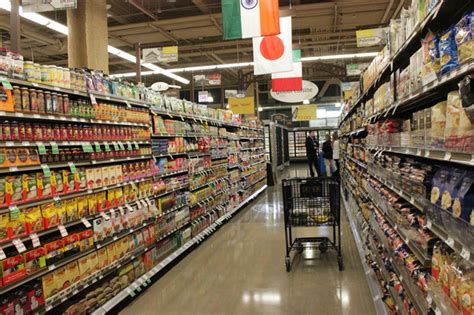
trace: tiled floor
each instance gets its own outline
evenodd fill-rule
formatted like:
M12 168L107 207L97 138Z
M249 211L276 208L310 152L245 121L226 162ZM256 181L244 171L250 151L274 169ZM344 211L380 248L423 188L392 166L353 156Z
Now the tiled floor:
M282 205L280 192L276 186L268 188L255 202L243 209L239 214L191 253L123 311L124 315L151 314L307 314L354 314L369 315L375 313L370 293L352 235L346 219L344 217L342 233L345 270L339 273L334 253L321 254L317 251L306 250L304 254L308 259L296 259L292 271L287 274L284 263L285 249ZM290 176L306 176L306 168L291 168L286 174Z

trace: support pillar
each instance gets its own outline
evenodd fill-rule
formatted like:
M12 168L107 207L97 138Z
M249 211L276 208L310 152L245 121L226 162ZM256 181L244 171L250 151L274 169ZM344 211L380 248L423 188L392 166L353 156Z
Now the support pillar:
M136 53L136 82L139 83L141 82L141 48L140 43L136 43L135 45Z
M190 87L190 100L191 102L195 102L195 86L194 73L192 73L190 83L191 84Z
M67 9L67 19L69 32L68 39L68 59L69 67L78 67L76 68L86 67L97 70L101 70L105 73L109 74L109 59L107 47L108 45L108 34L107 17L106 0L82 0L77 2L77 9Z
M20 21L19 10L20 0L11 0L10 25L10 35L11 47L11 51L19 53L21 53L21 39L20 34L21 36Z

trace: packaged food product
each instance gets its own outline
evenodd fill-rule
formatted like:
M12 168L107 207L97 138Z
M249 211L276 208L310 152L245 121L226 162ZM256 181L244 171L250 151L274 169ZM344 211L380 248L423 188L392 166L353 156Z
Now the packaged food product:
M46 252L46 262L48 266L54 264L64 258L63 252L64 248L62 239L58 239L49 242L44 245L44 248Z
M63 238L63 253L64 257L68 257L78 253L80 250L80 237L79 233L71 233Z
M89 214L92 215L96 214L98 211L98 207L97 196L96 194L92 194L88 196L88 202Z
M15 282L26 276L26 270L24 267L24 258L22 254L14 254L1 261L2 272L1 273L3 281L3 285L5 286Z
M1 214L0 215L0 242L6 241L6 240L10 239L8 228L9 220L9 213L3 213Z
M84 218L89 216L89 209L88 198L84 196L82 197L78 197L77 200L78 215L80 218Z
M459 66L459 59L457 47L455 37L456 30L454 26L451 26L440 38L439 43L440 65L441 74L447 73L451 71Z
M79 232L80 244L80 251L84 251L92 248L94 244L94 238L93 231L90 229Z
M47 203L46 203L41 206L42 216L44 219L44 225L45 229L48 229L54 226L59 225L60 221L58 212L54 202L49 202Z
M433 35L433 37L429 40L428 45L428 52L430 57L431 67L437 75L438 74L439 74L441 69L440 62L439 42L439 38L437 35Z
M23 211L25 217L27 233L29 234L38 232L43 230L44 228L44 222L41 211L41 207L39 206L34 206L36 207L31 207L24 210Z
M6 176L5 179L5 186L6 198L7 204L17 203L23 200L22 178L21 175L15 175L13 176Z
M474 187L473 183L474 179L474 175L472 172L468 172L461 180L461 184L454 197L452 205L452 213L455 217L459 217L474 226L474 217L472 214L472 210L474 202Z
M449 174L448 178L443 188L441 199L441 208L446 209L451 209L453 198L455 191L460 184L462 180L466 173L466 171L459 169L452 169Z
M463 63L470 60L474 58L474 42L473 38L474 32L474 10L466 14L456 25L455 39L458 48L459 56L459 63Z
M446 127L445 131L446 147L455 150L462 150L469 146L469 142L473 133L473 127L466 113L465 108L462 106L458 90L448 93L446 115Z
M46 263L45 250L43 247L37 247L39 248L32 249L24 253L25 264L26 274L29 275L34 273L45 267L46 267Z
M440 168L435 174L432 181L431 197L430 198L431 203L436 204L440 206L441 204L441 194L444 190L444 188L448 179L449 171L449 169L444 168Z
M21 210L20 213L15 217L11 215L10 214L10 219L8 223L9 231L9 235L11 239L19 238L25 236L27 232L26 229L25 215Z
M59 291L56 285L56 282L54 278L54 273L48 273L41 278L42 282L43 292L45 300L46 299L52 296L58 292Z
M78 207L78 203L76 198L73 198L65 202L67 211L67 221L70 222L76 221L79 220L80 217Z

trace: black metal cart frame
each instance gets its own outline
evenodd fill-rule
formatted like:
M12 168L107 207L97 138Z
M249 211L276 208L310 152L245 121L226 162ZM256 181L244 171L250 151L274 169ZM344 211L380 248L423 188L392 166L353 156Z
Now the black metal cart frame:
M288 272L291 270L292 261L290 257L291 250L301 253L306 245L316 245L323 254L329 249L334 249L337 253L337 260L340 272L344 269L341 245L340 212L340 177L311 177L309 178L290 178L282 180L284 213L286 252L285 265ZM321 226L332 227L332 240L328 237L313 237L293 238L292 229L298 227L319 227Z

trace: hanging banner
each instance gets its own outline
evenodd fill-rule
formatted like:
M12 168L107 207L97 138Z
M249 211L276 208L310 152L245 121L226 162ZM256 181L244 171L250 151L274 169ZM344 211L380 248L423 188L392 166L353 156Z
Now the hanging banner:
M142 49L143 61L146 63L161 63L178 62L178 46L165 46L167 47L162 47L146 49Z
M377 29L372 29L360 30L356 31L357 47L364 47L381 46L387 44L388 34L388 28L375 28Z
M368 67L368 63L363 63L359 64L347 64L346 67L346 75L349 76L360 76L362 72L362 70Z
M317 118L317 105L312 104L314 105L302 105L292 106L292 120L295 121L301 121L316 120Z
M194 79L196 84L201 86L206 85L221 85L221 77L222 79L221 73L217 72L214 72L216 73L194 75Z
M23 12L27 13L30 12L44 12L58 10L73 9L77 8L77 0L22 0L22 6Z
M253 114L255 113L254 104L254 97L246 97L244 98L229 98L229 106L231 111L235 114Z

